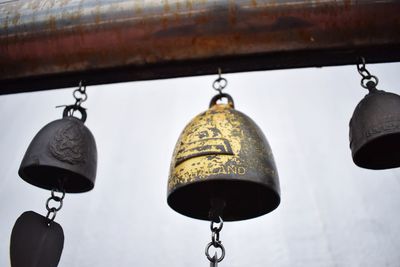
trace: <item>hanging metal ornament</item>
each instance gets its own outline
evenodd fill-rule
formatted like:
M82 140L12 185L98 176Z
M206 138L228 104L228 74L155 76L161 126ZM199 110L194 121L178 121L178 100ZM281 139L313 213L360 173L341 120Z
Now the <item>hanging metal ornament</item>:
M46 206L48 211L46 217L32 211L24 212L17 220L12 230L10 246L10 258L12 267L53 267L57 266L62 253L64 242L64 235L62 227L54 221L56 214L62 207L62 201L64 197L64 192L60 198L60 196L56 196L54 191L52 191L52 195L48 200ZM50 207L49 204L50 199L59 202L59 207Z
M168 195L167 200L170 207L179 213L193 218L212 221L212 242L207 246L206 251L207 256L214 266L223 259L225 252L219 238L220 227L214 228L213 223L220 223L221 229L223 221L235 221L253 218L270 212L279 206L280 200L279 179L271 149L265 137L260 129L249 117L235 109L232 97L221 91L227 86L227 80L219 75L218 79L214 81L213 86L219 93L212 98L208 110L195 117L184 129L177 142L172 159L168 183ZM211 246L222 249L222 256L210 257L208 250ZM228 99L226 104L217 102L224 99Z
M361 58L361 63L357 65L358 71L362 77L361 82L361 86L370 92L359 102L350 121L350 146L354 163L360 167L371 169L386 169L400 167L400 157L397 155L400 150L400 96L396 94L383 91L376 88L378 84L378 78L370 73L365 66L365 59Z
M32 140L26 152L19 169L19 174L22 179L35 186L46 189L51 190L51 196L46 203L47 215L45 217L32 211L25 212L17 220L12 231L10 249L11 267L53 267L57 266L61 256L64 242L64 237L62 227L54 221L57 213L62 207L65 193L74 193L90 191L94 186L97 164L97 150L93 135L84 124L87 116L86 111L81 105L87 99L86 88L81 82L73 94L76 101L73 105L65 106L62 119L51 122L42 128ZM80 118L74 116L75 112L80 112Z

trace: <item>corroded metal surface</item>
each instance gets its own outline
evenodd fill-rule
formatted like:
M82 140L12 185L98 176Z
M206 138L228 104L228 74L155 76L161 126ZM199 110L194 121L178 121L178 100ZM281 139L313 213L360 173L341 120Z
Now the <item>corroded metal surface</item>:
M362 1L306 0L220 0L216 1L204 0L133 0L18 0L12 1L0 0L0 94L24 91L75 86L80 79L85 79L87 84L106 83L133 80L151 79L215 73L218 66L227 72L267 69L353 64L361 54L370 62L400 61L400 0L366 0Z
M271 149L261 130L249 117L233 108L232 104L214 104L206 111L195 117L185 128L178 141L173 155L168 183L168 203L176 211L191 217L209 220L213 200L221 200L224 204L220 209L223 214L219 214L223 219L229 221L247 219L259 216L269 212L276 208L280 203L279 190L279 179Z

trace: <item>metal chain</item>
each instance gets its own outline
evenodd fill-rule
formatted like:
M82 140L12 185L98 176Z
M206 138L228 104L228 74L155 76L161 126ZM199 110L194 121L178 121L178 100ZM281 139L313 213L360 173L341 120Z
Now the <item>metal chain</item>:
M75 111L79 111L81 114L81 120L84 122L86 119L87 114L86 116L85 108L81 107L81 104L87 100L88 96L86 92L86 85L84 85L82 79L79 83L79 87L73 91L73 96L76 102L72 105L62 105L56 106L56 108L63 107L65 107L63 116L67 116L72 117L74 116Z
M75 99L76 100L75 105L77 106L81 106L82 103L86 101L88 97L86 93L86 85L83 85L83 81L81 80L79 83L79 87L73 92L73 96Z
M55 191L54 188L51 192L51 197L47 199L46 204L47 213L46 217L48 226L50 226L50 225L54 220L58 211L63 207L63 200L65 196L65 191L61 192ZM52 201L52 200L59 203L58 206L55 206L51 207L50 205L50 201ZM61 193L61 196L56 195L56 192Z
M222 74L221 68L218 68L218 77L213 83L213 85L212 85L215 90L219 92L220 95L222 95L222 90L227 86L228 82L226 79L221 76Z
M78 110L80 110L81 104L87 100L88 96L86 93L86 85L84 85L82 79L79 83L79 87L73 91L73 96L75 99L75 104L71 106L74 108L70 108L69 111L69 116L73 116L75 111Z
M214 226L214 221L211 221L211 223L210 228L212 233L211 238L211 242L207 244L207 245L205 249L205 254L210 262L212 267L216 267L219 262L220 262L224 259L225 255L225 249L220 238L220 231L222 230L223 226L223 221L221 217L219 217L219 224L218 226ZM209 251L211 247L212 246L216 249L221 249L221 255L222 256L218 257L216 251L213 257L211 257Z
M366 69L366 65L365 58L363 57L361 57L361 63L358 63L357 65L357 69L359 73L362 77L361 81L361 85L362 87L371 91L372 90L376 90L376 86L378 85L379 79L375 76L370 74L370 72Z

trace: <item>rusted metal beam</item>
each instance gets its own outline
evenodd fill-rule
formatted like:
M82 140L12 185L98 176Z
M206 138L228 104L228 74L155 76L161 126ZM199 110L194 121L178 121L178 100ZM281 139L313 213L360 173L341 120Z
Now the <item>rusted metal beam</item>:
M0 0L0 94L76 86L81 78L89 85L127 81L200 75L215 73L219 66L226 72L232 72L289 68L355 64L362 54L369 63L380 62L400 61L400 0L279 0L86 0Z

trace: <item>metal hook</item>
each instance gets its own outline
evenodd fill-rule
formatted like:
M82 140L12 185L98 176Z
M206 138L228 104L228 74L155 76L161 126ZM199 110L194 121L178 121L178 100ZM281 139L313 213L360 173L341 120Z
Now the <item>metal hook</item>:
M86 90L86 86L84 82L84 80L80 80L79 83L78 90L82 93L84 94Z

